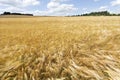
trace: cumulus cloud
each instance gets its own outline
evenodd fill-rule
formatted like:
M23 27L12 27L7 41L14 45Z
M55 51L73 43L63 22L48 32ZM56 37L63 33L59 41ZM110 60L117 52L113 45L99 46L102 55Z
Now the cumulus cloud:
M52 0L54 1L52 1L47 4L47 8L55 8L59 6L60 4L60 2L58 1Z
M120 5L120 0L113 0L111 3L112 6L115 6Z
M38 10L34 12L37 13L36 15L37 15L39 14L38 13L42 15L42 14L47 15L65 15L72 11L76 10L78 8L75 8L73 4L66 4L62 3L69 0L67 0L51 0L47 5L47 9L49 10L44 11L40 11Z
M0 0L0 5L5 6L9 6L20 7L24 7L32 5L38 5L40 2L37 0Z
M98 9L102 11L107 10L108 6L102 6Z
M0 7L4 7L4 9L0 9L0 12L8 11L11 12L18 12L27 13L31 13L37 15L66 15L71 12L77 9L78 8L75 8L73 4L67 4L64 2L70 1L68 0L51 0L47 3L46 8L47 6L47 9L43 11L39 10L36 10L32 11L34 10L29 11L25 9L28 9L29 6L32 7L37 5L40 4L40 0L0 0Z
M26 9L22 9L17 7L5 7L7 8L0 9L1 14L0 12L1 15L2 13L7 11L10 12L24 12L25 10Z
M35 6L41 3L40 2L39 0L0 0L0 14L6 11L11 12L22 12L23 13L27 11L26 8L30 6Z

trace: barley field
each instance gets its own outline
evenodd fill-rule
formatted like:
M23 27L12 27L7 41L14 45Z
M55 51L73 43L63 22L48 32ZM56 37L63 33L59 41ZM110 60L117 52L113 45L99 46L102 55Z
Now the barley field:
M100 16L102 17L36 17L12 18L3 18L5 17L0 18L0 80L120 80L120 17L104 17Z

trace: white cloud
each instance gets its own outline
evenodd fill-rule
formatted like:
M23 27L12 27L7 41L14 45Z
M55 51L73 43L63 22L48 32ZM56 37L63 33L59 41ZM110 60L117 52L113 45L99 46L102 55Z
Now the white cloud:
M68 1L68 0L52 0L47 4L47 8L48 10L45 11L39 11L39 10L35 11L35 13L36 15L67 15L69 12L71 12L77 9L77 8L75 8L73 4L64 4L63 2ZM38 14L38 13L40 13ZM62 3L61 3L62 2ZM36 13L37 13L37 14Z
M25 7L34 6L40 4L40 1L38 0L0 0L0 8L1 6L0 11L2 13L6 11L11 12L26 12L27 10L26 11L27 8Z
M50 2L46 5L47 9L43 11L39 10L34 10L36 11L31 10L31 11L26 10L30 5L30 7L40 4L40 0L0 0L0 7L3 7L5 8L3 9L0 8L0 12L8 11L11 12L18 12L27 13L31 13L37 15L67 15L69 13L73 13L71 12L75 10L78 8L75 8L73 4L66 4L65 2L70 0L50 0Z
M50 11L54 13L55 11L55 13L60 12L69 12L77 9L73 7L75 6L72 4L61 4L57 6L53 8L54 7L50 7L48 8L49 10Z
M61 3L54 1L52 1L47 4L47 8L55 8L59 6L60 4Z
M103 11L106 10L107 10L108 6L102 6L98 9Z
M37 0L23 0L23 2L21 2L25 5L24 6L34 5L38 5L40 2Z
M17 7L6 7L8 8L0 9L0 12L6 12L4 11L13 12L24 12L26 10L24 9L19 8Z
M113 0L111 3L112 6L115 6L120 5L120 0Z
M4 6L8 6L19 7L24 7L32 5L38 5L40 2L37 0L0 0L0 5Z

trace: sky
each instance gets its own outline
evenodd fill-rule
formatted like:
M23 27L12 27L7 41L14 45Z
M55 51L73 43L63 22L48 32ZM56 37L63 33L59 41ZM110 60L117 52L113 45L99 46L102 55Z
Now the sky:
M87 13L91 12L100 11L106 11L106 10L112 13L120 13L120 0L0 0L0 14L6 11L9 12L27 13L30 13L35 15L54 16L59 16L74 15Z

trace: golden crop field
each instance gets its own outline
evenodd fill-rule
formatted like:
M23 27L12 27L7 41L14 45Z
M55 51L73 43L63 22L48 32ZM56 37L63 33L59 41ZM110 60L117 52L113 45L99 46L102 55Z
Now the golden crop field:
M0 18L0 80L120 80L120 17L104 17L100 16L102 17L44 17L10 18Z

